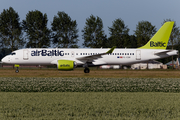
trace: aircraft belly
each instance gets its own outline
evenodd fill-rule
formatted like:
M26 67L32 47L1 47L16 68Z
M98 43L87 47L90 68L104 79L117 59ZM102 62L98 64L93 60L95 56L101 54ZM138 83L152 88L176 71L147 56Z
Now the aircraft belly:
M119 65L130 64L134 62L135 61L136 61L134 57L127 56L119 57L117 56L112 59L105 59L104 61L108 64L115 65Z
M50 63L52 60L52 58L46 57L28 57L30 58L25 60L23 59L16 61L12 62L15 64L21 64L24 65L22 64L31 65L50 65Z

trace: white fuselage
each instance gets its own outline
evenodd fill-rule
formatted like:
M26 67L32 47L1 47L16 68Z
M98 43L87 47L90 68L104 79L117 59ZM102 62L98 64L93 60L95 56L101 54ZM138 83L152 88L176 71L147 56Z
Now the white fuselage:
M152 60L159 59L175 55L179 54L177 50L172 50L168 52L163 52L168 50L152 49L114 49L113 53L109 54L101 55L102 56L98 58L94 57L93 59L86 59L88 56L92 57L92 56L97 54L105 53L110 49L74 49L68 48L70 49L60 48L53 48L55 49L47 48L38 48L36 49L22 49L14 51L11 55L8 55L2 59L2 63L13 64L40 65L46 65L57 64L57 60L71 60L75 61L77 65L91 64L92 65L106 65L104 64L111 65L128 65L141 62ZM160 54L154 54L158 52L162 52ZM80 59L80 58L84 58L85 57L85 59Z

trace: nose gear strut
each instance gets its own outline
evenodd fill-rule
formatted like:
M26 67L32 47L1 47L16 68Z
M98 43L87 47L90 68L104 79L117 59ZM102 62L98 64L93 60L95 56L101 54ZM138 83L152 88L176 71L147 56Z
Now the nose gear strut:
M18 73L19 71L19 65L15 64L14 67L16 68L15 72Z

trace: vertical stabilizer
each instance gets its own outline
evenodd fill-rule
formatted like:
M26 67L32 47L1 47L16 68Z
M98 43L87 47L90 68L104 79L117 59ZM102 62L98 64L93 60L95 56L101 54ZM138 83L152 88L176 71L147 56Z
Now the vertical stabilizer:
M174 23L174 21L170 21L165 23L164 24L156 33L148 42L147 44L137 49L166 49L169 39Z

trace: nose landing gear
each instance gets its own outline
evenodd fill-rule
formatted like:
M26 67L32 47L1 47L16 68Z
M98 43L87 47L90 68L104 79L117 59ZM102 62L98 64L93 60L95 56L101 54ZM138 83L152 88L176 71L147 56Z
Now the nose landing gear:
M19 65L15 64L14 67L16 68L15 72L18 73L19 73Z
M18 68L14 71L17 73L19 72Z

